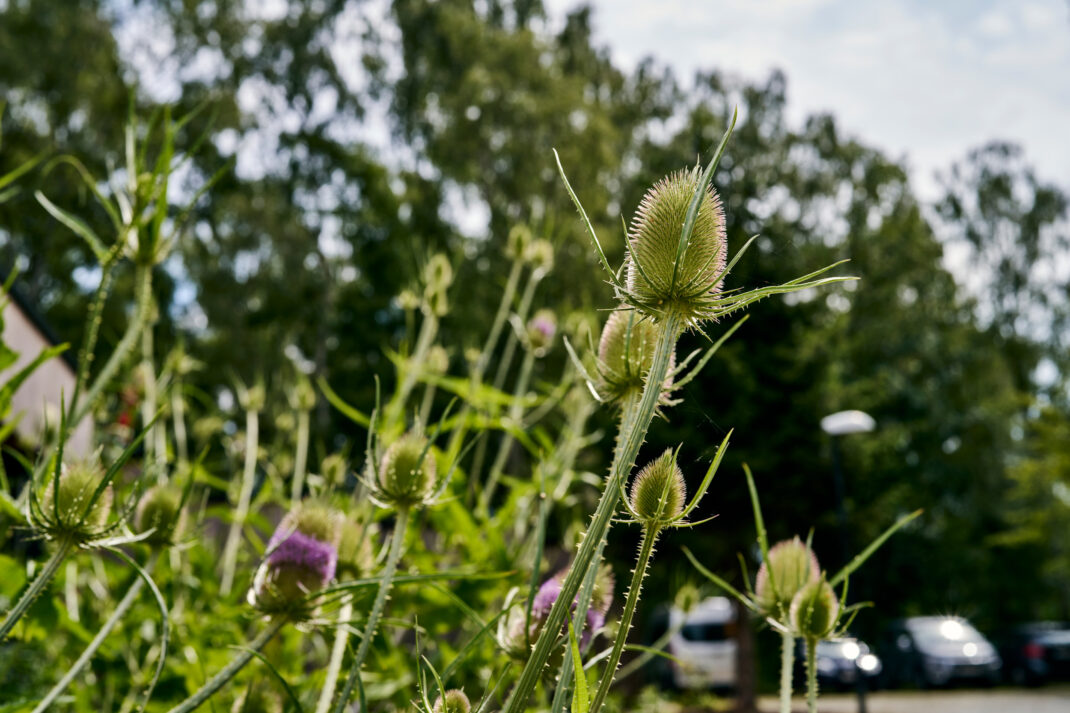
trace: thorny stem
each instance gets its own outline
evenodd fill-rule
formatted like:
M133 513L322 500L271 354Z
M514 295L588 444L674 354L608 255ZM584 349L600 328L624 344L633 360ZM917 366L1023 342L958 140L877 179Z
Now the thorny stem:
M89 373L95 354L94 354L100 327L102 322L102 312L113 282L116 259L108 259L102 265L101 281L89 310L87 332L78 359L79 368L74 389L72 393L70 402L72 407L80 400L81 391L88 379Z
M246 447L242 480L238 503L228 534L223 555L223 573L220 590L223 596L229 595L233 587L238 551L245 522L248 516L254 483L258 448L258 411L249 408L246 413Z
M80 656L66 673L36 706L32 713L43 713L81 671L91 659L103 642L133 604L144 585L144 579L136 574L132 583L110 616L105 622ZM157 555L153 554L144 567L146 573L152 572Z
M292 482L291 501L295 503L299 502L302 495L306 473L309 442L310 420L310 414L308 410L301 409L298 413L297 420L297 439L295 457L294 477Z
M157 383L154 362L154 346L152 324L152 320L148 319L143 327L141 337L141 374L144 381L144 398L142 402L142 424L152 423L150 430L144 441L146 461L151 461L155 455L156 464L163 465L167 454L161 452L161 445L157 434L163 434L159 424L151 422L157 410ZM150 313L152 308L150 303Z
M627 638L638 602L642 584L659 532L657 528L649 529L644 527L636 565L634 569L625 605L612 651L608 660L598 688L589 708L590 713L598 713L606 697L614 679Z
M341 713L347 704L371 645L377 627L385 607L403 548L410 512L408 508L398 508L389 554L382 573L376 597L369 613L358 649L351 664L350 672L347 681L334 709L334 713Z
M680 327L680 318L673 312L669 312L656 326L658 335L652 362L635 417L619 435L620 458L616 459L595 514L563 583L561 591L548 616L533 650L504 708L502 713L518 713L524 708L555 645L574 598L600 544L605 538L618 505L620 485L633 465L656 409Z
M64 537L58 540L56 549L52 555L9 612L0 627L0 643L4 640L29 607L43 591L45 587L54 576L74 543L70 537Z
M266 628L245 648L239 652L231 662L208 681L192 696L170 710L169 713L189 713L204 703L230 680L281 630L288 620L282 616L271 620Z
M782 631L781 636L780 706L780 713L791 713L792 683L794 660L794 636L788 631Z
M480 508L482 512L487 513L507 458L515 439L508 431L504 432L480 499ZM529 385L535 357L533 351L529 350L525 356L511 402L508 417L510 422L517 428L521 427L520 421L523 416L523 403ZM473 476L478 477L478 473L473 470Z
M335 637L327 669L325 681L317 705L315 713L328 713L337 683L348 641L349 633L349 622L353 613L352 594L345 594L337 619L338 623L335 628Z
M812 637L807 637L805 642L806 648L807 699L807 708L810 713L817 713L817 703L818 689L816 659L817 639Z

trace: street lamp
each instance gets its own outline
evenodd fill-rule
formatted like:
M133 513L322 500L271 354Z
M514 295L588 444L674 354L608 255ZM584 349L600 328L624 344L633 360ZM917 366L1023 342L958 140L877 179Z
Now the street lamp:
M846 435L871 432L875 427L875 420L868 414L859 410L847 410L831 414L821 419L820 424L823 431L830 436L833 465L834 486L840 534L841 560L844 565L848 562L849 550L847 520L845 505L845 489L839 450L839 438ZM856 654L854 662L856 667L856 687L859 713L866 713L866 689L865 672L860 664L860 659Z

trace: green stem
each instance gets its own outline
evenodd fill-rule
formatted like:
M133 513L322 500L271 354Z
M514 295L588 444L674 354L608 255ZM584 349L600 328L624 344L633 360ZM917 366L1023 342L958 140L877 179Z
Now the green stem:
M376 629L387 602L402 551L410 513L408 508L400 508L397 513L389 554L382 573L376 597L368 617L357 652L351 664L351 669L342 693L334 709L334 713L341 713L347 705L374 637Z
M283 627L287 622L286 618L280 617L271 620L266 628L246 647L240 651L230 663L201 687L197 692L177 706L171 709L168 713L188 713L194 710L205 702L237 674Z
M0 643L4 640L29 607L43 591L48 582L53 578L74 543L70 538L65 537L58 540L56 549L37 576L26 589L9 612L0 627Z
M297 423L297 437L294 476L292 484L291 499L292 503L298 503L302 496L306 472L309 442L310 420L310 412L302 409L298 412Z
M495 374L493 385L495 389L501 390L503 386L512 362L518 342L518 338L514 331L510 331L502 357ZM516 314L521 323L525 322L530 311L536 289L544 275L543 271L535 270L530 277L520 301Z
M185 424L184 403L182 392L182 379L177 373L171 390L172 412L172 418L178 463L179 472L184 472L188 461L187 433Z
M643 580L659 533L658 529L648 529L644 527L637 560L613 648L596 692L589 709L590 713L598 713L613 682L627 638L638 602Z
M781 637L780 703L780 713L791 713L792 684L794 661L794 637L789 631L783 631Z
M237 505L223 552L223 574L219 593L228 597L233 587L238 551L245 522L249 512L255 478L258 444L258 411L251 409L246 412L247 425L246 430L246 447L242 482Z
M328 713L337 683L348 641L350 620L353 613L352 594L346 594L338 614L338 623L335 628L335 637L324 683L317 705L315 713Z
M601 543L605 538L617 509L621 484L634 463L656 409L680 328L680 318L670 311L656 326L658 335L652 362L635 418L619 436L620 457L608 479L600 501L589 528L562 585L562 590L550 612L532 652L504 708L502 713L518 713L523 710L558 639L574 598Z
M807 636L806 643L807 705L808 713L817 713L817 704L818 688L816 658L817 640Z
M43 713L81 671L91 659L103 642L133 604L144 585L144 579L136 574L133 582L110 616L105 622L80 656L66 673L45 696L34 709L32 713ZM146 572L151 572L156 559L155 553L146 564L145 568Z
M508 279L499 305L483 348L476 364L475 371L481 380L486 371L491 355L496 347L513 301L523 265L519 258L513 261Z
M480 509L484 514L488 512L496 488L512 446L515 441L514 437L506 431L503 435L480 499ZM508 416L510 423L520 429L523 415L523 403L529 385L534 362L534 352L530 350L526 353L512 398ZM473 477L478 477L478 472L472 471Z
M420 422L424 424L429 423L430 415L436 392L436 388L434 384L428 383L425 388L420 410Z
M151 423L157 409L157 383L154 362L154 343L151 319L144 324L141 336L141 370L144 381L144 398L142 402L142 425ZM144 441L145 453L145 462L153 462L153 455L157 464L162 465L165 455L159 452L159 445L157 441L158 423L153 423Z
M78 359L78 372L74 389L71 395L71 407L78 403L81 391L88 379L89 372L95 355L95 350L101 324L103 308L110 293L114 275L114 270L117 260L111 254L101 265L102 270L101 281L99 285L88 315L88 323L86 335Z
M384 430L390 432L403 420L405 404L424 368L426 357L436 335L438 326L438 319L428 308L424 313L424 317L413 354L407 361L404 368L404 375L392 402L388 405L387 416L384 420Z

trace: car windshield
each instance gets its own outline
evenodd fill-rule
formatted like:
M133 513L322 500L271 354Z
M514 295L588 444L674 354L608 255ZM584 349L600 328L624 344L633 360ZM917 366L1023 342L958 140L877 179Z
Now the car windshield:
M703 641L721 641L732 638L735 636L734 627L731 623L726 624L707 622L701 622L699 623L688 623L683 626L680 633L683 638L688 641L698 642Z
M908 627L919 646L937 646L952 642L979 642L984 641L983 637L972 625L962 620L951 618L917 620L908 622Z

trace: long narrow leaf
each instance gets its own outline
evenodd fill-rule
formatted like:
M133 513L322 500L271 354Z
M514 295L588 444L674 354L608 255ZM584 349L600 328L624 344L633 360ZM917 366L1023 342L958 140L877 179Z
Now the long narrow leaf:
M848 564L829 580L830 585L835 586L846 579L849 575L859 568L880 546L897 531L922 514L923 510L920 509L901 517L891 526L887 529L860 553L853 558Z

